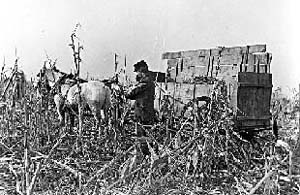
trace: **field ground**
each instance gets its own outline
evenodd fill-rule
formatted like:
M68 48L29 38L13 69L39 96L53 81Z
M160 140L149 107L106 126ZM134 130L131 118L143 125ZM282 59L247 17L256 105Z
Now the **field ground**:
M300 157L300 152L291 153L296 146L298 136L299 118L291 113L279 113L279 141L275 141L271 131L262 132L252 137L241 137L234 129L232 123L232 115L224 97L219 95L213 96L213 102L207 115L200 120L196 113L189 118L176 118L171 116L170 120L159 121L152 127L142 126L131 121L128 115L128 104L119 96L115 96L113 103L113 109L117 105L122 114L117 121L112 114L108 124L101 126L101 131L96 129L94 119L85 116L82 134L77 128L63 127L59 126L56 112L50 97L48 104L35 97L32 89L28 88L28 94L23 101L17 102L15 108L1 106L0 131L1 135L0 150L0 194L35 194L39 195L54 194L240 194L300 194L300 172L297 167ZM151 154L144 159L136 149L142 139L147 145ZM135 135L136 128L145 128L149 136L138 139Z

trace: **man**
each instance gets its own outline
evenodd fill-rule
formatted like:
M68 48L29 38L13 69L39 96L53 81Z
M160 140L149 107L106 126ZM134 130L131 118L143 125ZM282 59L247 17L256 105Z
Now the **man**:
M143 60L134 64L134 72L137 72L136 79L137 83L132 87L128 91L124 96L128 99L135 100L134 109L134 116L135 120L143 125L152 125L154 121L155 115L154 107L155 85L152 77L148 69L147 63ZM149 150L145 141L141 141L141 150L144 155L149 155ZM137 137L146 136L146 132L141 128L137 128L137 133Z
M155 115L154 108L155 85L148 69L147 63L143 60L133 65L135 66L133 71L137 73L136 78L137 83L132 87L129 90L126 94L126 98L133 100L137 100L135 101L134 110L134 114L136 121L142 123L140 124L149 125L153 124Z

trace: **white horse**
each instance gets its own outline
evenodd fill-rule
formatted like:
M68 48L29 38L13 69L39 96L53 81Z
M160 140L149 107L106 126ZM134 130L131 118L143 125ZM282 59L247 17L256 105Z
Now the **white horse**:
M111 92L109 88L103 82L97 81L87 81L81 80L80 87L81 91L79 95L79 90L74 78L68 74L64 73L60 71L55 68L44 69L44 76L46 76L49 82L53 83L52 85L52 89L58 89L57 93L54 96L54 100L59 118L61 124L64 124L65 118L65 113L68 112L70 116L72 125L74 114L78 112L78 94L81 98L81 104L82 108L90 109L97 122L97 126L100 124L101 120L107 120L108 113L111 103L110 98Z

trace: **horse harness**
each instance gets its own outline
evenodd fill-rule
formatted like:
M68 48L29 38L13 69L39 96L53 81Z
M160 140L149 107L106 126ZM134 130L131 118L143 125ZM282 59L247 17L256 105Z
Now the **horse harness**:
M74 115L78 116L78 114L73 108L70 103L67 99L67 95L69 91L75 84L71 85L70 86L66 91L64 95L61 93L61 89L60 92L58 94L61 99L62 97L62 99L64 103L62 109L68 108ZM74 95L78 94L78 93L77 91Z

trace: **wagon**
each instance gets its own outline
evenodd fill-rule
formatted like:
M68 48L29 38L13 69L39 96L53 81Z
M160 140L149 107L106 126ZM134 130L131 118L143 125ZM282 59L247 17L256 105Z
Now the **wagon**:
M209 96L213 88L214 80L221 80L225 81L226 89L226 94L234 114L235 122L236 126L240 129L261 129L270 128L271 122L270 104L272 88L272 75L270 72L270 65L272 58L272 54L266 51L266 45L262 44L258 45L253 45L233 47L219 47L211 49L203 49L184 51L162 53L162 59L167 67L164 79L157 80L155 107L160 111L161 105L161 100L166 93L172 95L175 100L174 107L175 114L179 115L186 103L199 97Z

